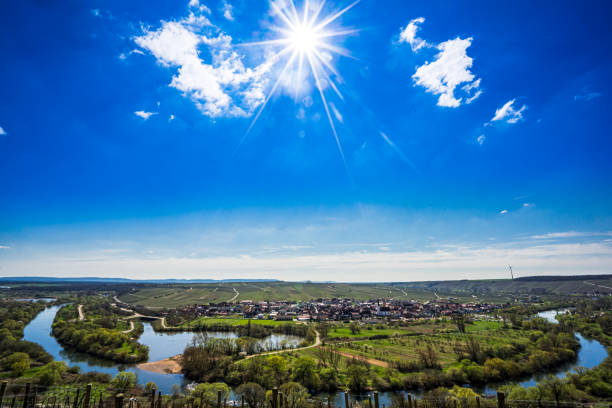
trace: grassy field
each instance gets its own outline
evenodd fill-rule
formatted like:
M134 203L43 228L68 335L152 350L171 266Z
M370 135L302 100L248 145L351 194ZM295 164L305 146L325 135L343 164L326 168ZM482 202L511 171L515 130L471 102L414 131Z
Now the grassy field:
M337 350L359 356L388 362L399 361L417 361L419 357L417 350L428 344L432 344L439 354L442 367L447 367L457 362L457 355L454 350L455 344L464 342L465 335L454 332L453 333L412 336L393 337L386 339L345 342L337 345ZM475 325L470 335L478 340L483 347L490 346L498 347L503 345L515 343L529 344L529 331L495 329L491 325L490 327Z
M233 326L238 326L247 325L250 320L251 324L255 324L271 326L275 326L288 324L292 324L292 321L279 321L266 319L247 319L239 317L227 318L219 318L201 317L186 323L185 323L177 327L190 328L188 327L195 325L210 325L222 323L223 324L229 324Z
M453 293L460 296L473 296L486 298L493 296L504 297L511 295L528 294L554 296L590 294L596 291L600 293L612 293L612 275L604 275L597 279L574 277L570 279L559 279L551 278L547 281L545 276L538 280L505 279L493 280L473 280L418 282L400 283L393 285L399 288L413 290L417 289L435 291L441 293Z
M363 300L381 298L425 301L437 299L433 291L425 289L403 289L387 284L309 283L275 282L263 282L251 283L244 283L204 284L186 284L164 285L133 290L118 297L121 301L146 307L161 307L174 308L182 305L216 303L224 301L240 301L244 300L261 301L304 301L321 298L351 298ZM471 296L464 296L460 299L466 301L474 300ZM451 296L447 293L437 293L438 296Z

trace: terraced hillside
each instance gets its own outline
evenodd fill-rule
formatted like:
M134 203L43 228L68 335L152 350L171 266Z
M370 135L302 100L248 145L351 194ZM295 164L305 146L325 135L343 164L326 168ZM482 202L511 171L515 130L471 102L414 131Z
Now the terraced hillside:
M136 288L119 296L120 300L127 303L150 307L175 307L188 304L230 301L253 300L253 301L274 300L302 301L320 298L348 298L363 299L382 298L411 299L424 301L436 299L436 295L430 290L420 289L404 289L386 284L311 283L279 282L245 282L243 283L204 284L187 284L161 285L157 287Z

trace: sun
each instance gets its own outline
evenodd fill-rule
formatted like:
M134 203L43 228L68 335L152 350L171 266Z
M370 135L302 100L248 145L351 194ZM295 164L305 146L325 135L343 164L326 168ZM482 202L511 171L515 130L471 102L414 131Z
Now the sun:
M242 139L240 145L254 125L270 99L282 82L291 86L296 100L301 92L310 88L304 84L312 80L319 94L334 137L343 161L346 167L344 155L325 93L330 88L342 101L343 97L337 85L341 78L333 63L333 56L337 55L351 57L350 52L333 42L340 37L356 33L358 29L344 29L333 24L344 14L357 4L359 0L353 2L338 11L327 14L323 13L325 1L311 2L304 0L302 9L298 11L293 0L272 0L271 7L273 16L278 23L271 30L279 34L277 38L269 40L243 44L241 45L270 47L276 49L267 60L267 65L272 66L284 62L277 78Z
M316 50L319 45L319 33L312 27L305 25L299 25L294 27L289 36L288 35L288 39L292 46L296 51L300 53L309 54Z

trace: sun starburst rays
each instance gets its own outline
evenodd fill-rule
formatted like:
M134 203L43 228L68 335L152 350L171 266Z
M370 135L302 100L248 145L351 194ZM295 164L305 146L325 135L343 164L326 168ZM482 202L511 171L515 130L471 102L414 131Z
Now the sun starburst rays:
M313 7L313 2L304 1L302 10L298 10L293 0L272 0L271 5L273 15L281 25L272 26L271 31L278 33L279 37L274 39L241 44L245 46L261 46L282 49L266 59L270 66L278 64L282 59L287 58L286 62L282 67L268 94L256 114L240 143L240 146L253 127L273 95L278 91L281 84L290 89L294 99L297 101L301 93L310 88L308 82L313 81L320 97L336 143L345 167L346 163L341 143L325 95L326 89L331 88L338 97L343 100L338 84L342 80L333 63L333 55L352 57L349 51L331 42L332 40L358 32L358 29L328 29L331 25L360 1L356 0L340 10L322 17L325 1L321 1Z

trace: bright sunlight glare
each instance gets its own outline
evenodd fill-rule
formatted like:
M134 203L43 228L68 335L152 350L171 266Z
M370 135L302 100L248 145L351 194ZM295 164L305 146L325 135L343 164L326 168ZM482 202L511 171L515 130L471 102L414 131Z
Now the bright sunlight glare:
M286 61L275 82L246 132L240 144L242 143L258 119L273 94L283 80L292 85L296 101L300 92L308 88L305 83L312 80L319 94L334 137L346 169L346 163L342 148L328 104L325 92L330 87L341 101L343 97L336 84L342 79L333 64L333 55L338 55L350 57L349 51L333 43L333 39L358 32L358 29L332 29L330 25L359 2L358 0L339 10L326 15L321 15L325 4L325 0L316 3L305 0L300 13L296 7L293 0L274 0L271 4L274 17L278 20L278 25L271 29L280 34L279 38L270 40L243 44L272 47L278 50L268 58L268 63L272 66L282 61Z
M310 53L318 47L318 33L311 27L300 25L294 28L289 37L293 47L299 52L304 53Z

